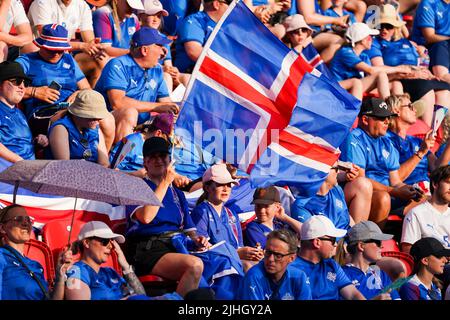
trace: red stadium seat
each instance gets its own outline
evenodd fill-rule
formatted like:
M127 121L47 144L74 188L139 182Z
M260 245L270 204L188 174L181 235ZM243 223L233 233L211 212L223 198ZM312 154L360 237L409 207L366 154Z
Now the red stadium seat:
M406 268L406 276L407 276L411 275L414 269L414 261L411 255L407 253L403 252L391 251L384 251L386 252L382 252L382 256L385 257L391 257L396 258L403 262L403 263Z
M31 239L25 243L24 254L27 258L37 261L41 264L44 270L44 276L50 286L52 284L55 278L55 272L52 254L49 247L44 243L35 239Z
M394 239L389 239L391 240L386 240L382 241L382 253L385 252L401 252L397 243Z
M54 259L55 263L57 263L58 256L63 249L67 246L68 242L71 220L67 219L68 220L54 220L45 224L42 230L43 241L47 244L51 251ZM111 251L111 255L107 262L102 265L104 267L110 267L114 269L122 276L122 269L119 264L117 255L115 251ZM70 241L71 243L77 240L77 236L81 228L86 222L84 221L74 220L72 228L72 232L70 236ZM75 255L73 260L77 261L80 259L79 255Z

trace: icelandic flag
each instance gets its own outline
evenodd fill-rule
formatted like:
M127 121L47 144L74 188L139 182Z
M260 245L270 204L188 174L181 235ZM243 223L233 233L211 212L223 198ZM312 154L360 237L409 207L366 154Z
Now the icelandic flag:
M182 103L182 108L176 124L176 134L184 140L199 146L202 150L230 163L249 173L253 186L280 185L293 184L308 194L314 194L317 190L319 181L323 181L339 155L337 151L340 144L345 138L358 113L360 102L335 83L328 79L306 62L303 57L287 47L262 24L240 0L236 0L229 7L210 36L196 65Z
M313 45L310 43L302 50L301 54L308 64L309 64L314 68L321 72L322 75L327 77L329 79L333 79L333 77L331 73L319 54Z
M73 214L75 198L49 195L35 193L19 187L17 192L16 203L25 207L29 215L34 218L33 227L39 229L46 223L52 220L61 219L71 219ZM82 199L77 199L76 205L75 216L77 220L88 222L94 220L102 221L106 223L111 227L116 224L126 223L125 206L117 206L102 202ZM6 183L0 183L0 207L4 207L13 203L13 196L14 186ZM0 158L0 172L13 164L1 158Z

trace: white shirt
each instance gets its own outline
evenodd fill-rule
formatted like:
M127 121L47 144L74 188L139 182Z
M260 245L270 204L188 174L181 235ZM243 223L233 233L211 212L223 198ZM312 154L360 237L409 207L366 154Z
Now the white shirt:
M439 240L445 247L450 248L449 235L450 237L450 207L443 214L436 209L427 201L424 203L415 207L408 212L404 219L402 233L401 242L404 243L414 244L418 240L425 237L433 237Z
M62 25L68 30L69 38L73 39L77 30L84 31L93 30L92 16L92 12L88 4L83 0L72 0L68 7L60 0L35 0L31 5L28 13L28 17L33 27L33 31L36 38L38 33L35 27L37 25L43 25L56 23Z
M3 24L2 32L9 33L12 26L17 26L25 23L29 23L29 21L27 17L23 6L20 0L11 0L11 5L9 9L8 10L6 20L4 26Z

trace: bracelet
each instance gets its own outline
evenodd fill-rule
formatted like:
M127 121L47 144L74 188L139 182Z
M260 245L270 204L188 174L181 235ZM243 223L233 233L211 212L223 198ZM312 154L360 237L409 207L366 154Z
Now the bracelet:
M415 151L414 155L417 156L421 161L423 158L423 156L420 156L417 151L416 153Z
M123 270L123 275L127 275L131 273L134 273L134 269L132 265L129 265L129 266L128 270Z
M36 87L33 87L32 89L31 96L34 97L35 97Z

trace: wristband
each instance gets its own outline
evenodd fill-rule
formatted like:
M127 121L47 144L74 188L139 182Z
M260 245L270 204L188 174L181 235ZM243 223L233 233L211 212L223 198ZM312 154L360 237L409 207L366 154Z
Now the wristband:
M123 270L123 275L127 275L131 273L134 273L134 269L132 265L129 265L129 266L128 270Z
M420 156L418 152L415 152L414 155L417 156L421 161L423 158L423 156Z

